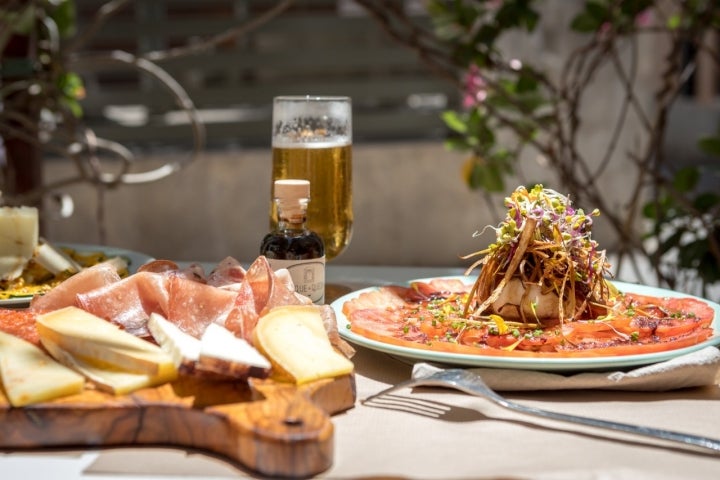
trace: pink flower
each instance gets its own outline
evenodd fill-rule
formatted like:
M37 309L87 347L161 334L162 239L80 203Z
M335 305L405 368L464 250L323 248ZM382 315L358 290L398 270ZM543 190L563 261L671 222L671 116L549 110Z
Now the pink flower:
M463 104L464 108L469 109L474 107L483 102L487 96L487 92L486 83L477 65L473 64L469 68L465 76L465 89L463 99Z
M646 27L652 24L653 20L653 14L652 9L648 8L636 15L635 20L635 25L639 27Z
M651 8L647 8L639 13L635 16L634 21L635 26L640 28L650 26L653 21L653 13ZM598 28L598 33L600 36L604 36L609 33L612 28L612 24L609 22L605 22Z

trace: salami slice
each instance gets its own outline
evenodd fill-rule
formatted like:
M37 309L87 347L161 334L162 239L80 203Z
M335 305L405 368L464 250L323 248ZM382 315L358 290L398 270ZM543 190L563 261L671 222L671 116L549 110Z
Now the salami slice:
M6 309L0 308L0 330L23 339L35 345L40 345L39 333L36 327L36 313L30 310L12 309Z

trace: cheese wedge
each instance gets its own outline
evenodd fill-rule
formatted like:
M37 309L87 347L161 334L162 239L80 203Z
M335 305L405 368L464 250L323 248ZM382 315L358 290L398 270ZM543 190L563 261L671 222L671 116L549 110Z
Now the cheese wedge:
M11 405L18 407L28 405L82 392L84 385L84 380L83 376L58 363L39 348L24 340L4 332L0 332L0 376L7 397Z
M38 243L39 229L38 210L34 207L24 207L0 207L0 280L14 280L21 275L28 261L33 257L34 251Z
M75 273L79 272L83 268L79 264L68 255L60 249L41 239L39 245L35 248L34 258L37 263L45 268L49 272L54 275L64 272Z
M282 380L288 380L301 384L323 378L331 378L352 373L354 368L353 363L333 348L324 327L320 311L316 306L305 305L275 307L268 313L260 318L255 328L253 340L256 348L270 360L273 365L273 377Z
M42 342L48 340L75 357L100 368L111 368L156 376L171 376L176 374L177 368L171 356L165 352L158 346L126 332L115 325L105 320L74 306L70 306L37 316L36 324Z
M167 371L162 375L152 375L125 371L117 369L100 368L80 358L75 357L61 348L47 338L43 340L43 345L58 362L78 372L94 383L99 390L108 392L117 395L127 394L142 388L157 386L176 379L178 373Z
M200 356L200 340L190 335L183 331L175 324L169 321L161 315L156 313L152 313L147 324L149 330L151 334L163 350L171 356L175 365L179 368L183 366L189 369L193 369Z
M159 314L153 313L148 322L148 329L164 351L171 355L177 367L186 371L215 376L243 379L250 377L268 377L272 364L251 345L243 339L237 337L225 327L213 323L207 326L200 340L184 332L176 325Z
M207 326L201 338L198 369L214 372L219 374L238 378L257 377L263 378L269 376L272 366L270 361L245 340L236 336L225 327L212 323Z

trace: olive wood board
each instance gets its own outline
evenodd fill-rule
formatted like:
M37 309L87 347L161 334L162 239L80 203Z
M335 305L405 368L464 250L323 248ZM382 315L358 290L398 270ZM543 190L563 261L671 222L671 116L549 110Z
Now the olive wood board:
M321 473L332 465L334 450L332 415L352 408L357 400L354 374L331 379L323 379L302 385L255 379L248 381L220 382L184 375L174 382L153 388L146 388L127 395L117 396L88 388L80 394L20 408L11 407L0 388L0 449L6 450L79 447L166 446L199 450L217 455L239 466L265 475L289 477L307 477Z

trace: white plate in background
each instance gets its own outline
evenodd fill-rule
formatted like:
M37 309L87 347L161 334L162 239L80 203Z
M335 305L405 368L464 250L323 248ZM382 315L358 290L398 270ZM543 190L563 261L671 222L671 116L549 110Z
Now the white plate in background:
M53 245L57 247L63 247L72 249L82 253L86 253L103 252L108 258L117 257L123 257L128 263L128 270L131 274L136 272L138 268L149 261L154 260L154 258L142 253L125 249L113 247L96 245L58 243ZM21 296L6 299L0 299L0 307L5 308L14 308L23 307L29 305L33 295Z

